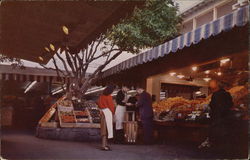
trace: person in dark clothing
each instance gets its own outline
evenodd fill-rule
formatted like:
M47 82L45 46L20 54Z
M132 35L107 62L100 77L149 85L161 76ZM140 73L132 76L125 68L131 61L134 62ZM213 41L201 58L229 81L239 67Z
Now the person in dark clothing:
M201 143L201 148L205 147L209 147L212 145L218 146L222 143L226 143L229 142L227 138L229 137L230 114L230 110L231 110L233 106L233 102L232 97L229 92L225 91L222 86L221 83L215 80L211 80L213 81L210 81L209 86L213 93L212 96L211 101L209 105L211 109L210 114L211 120L211 124L209 134L209 136L205 142L203 142L203 146Z
M150 94L145 91L141 88L138 88L137 91L139 94L139 98L137 104L137 105L139 109L140 116L143 128L144 139L144 143L147 144L152 144L153 142L153 115L152 102L152 98Z
M115 143L123 143L124 139L123 123L124 121L126 109L127 99L128 101L127 95L128 87L124 86L123 86L121 90L117 93L116 100L117 105L115 113L116 130L115 135L116 133L115 139Z
M136 96L133 96L129 97L129 98L127 102L129 105L128 104L126 110L129 111L136 111L136 106L137 100Z

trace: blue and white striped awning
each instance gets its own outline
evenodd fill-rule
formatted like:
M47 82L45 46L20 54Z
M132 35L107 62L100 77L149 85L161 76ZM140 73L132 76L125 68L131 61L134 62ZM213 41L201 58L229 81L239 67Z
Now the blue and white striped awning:
M119 72L136 66L141 64L146 63L158 58L163 57L169 54L169 53L173 53L186 47L199 43L202 39L206 39L212 36L215 36L224 31L228 31L232 29L233 27L238 26L238 27L243 26L247 24L249 20L249 5L248 5L222 17L218 19L207 24L205 24L194 30L190 32L188 32L178 37L163 44L153 48L150 50L140 54L125 61L103 72L103 77L106 77Z

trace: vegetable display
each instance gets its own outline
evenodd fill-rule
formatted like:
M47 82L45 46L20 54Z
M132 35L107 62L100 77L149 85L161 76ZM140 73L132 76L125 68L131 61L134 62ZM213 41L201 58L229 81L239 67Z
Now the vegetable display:
M167 98L153 104L153 107L155 115L155 120L162 121L174 121L179 119L186 120L208 119L210 117L209 114L209 104L211 100L211 95L210 95L206 98L191 100L190 100L180 97L175 97ZM248 90L246 86L237 86L228 90L228 91L231 95L233 99L234 104L234 108L236 108L236 110L247 111L248 97Z

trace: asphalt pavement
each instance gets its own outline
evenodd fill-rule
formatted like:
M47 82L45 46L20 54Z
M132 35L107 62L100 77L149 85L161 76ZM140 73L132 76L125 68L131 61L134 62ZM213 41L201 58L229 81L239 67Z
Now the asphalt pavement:
M100 142L82 142L62 141L42 139L35 137L33 133L28 131L12 131L10 132L2 133L1 138L1 156L6 159L69 159L104 160L155 160L178 159L199 159L216 158L208 152L199 151L196 146L192 145L169 144L159 145L119 145L111 144L112 151L100 151Z

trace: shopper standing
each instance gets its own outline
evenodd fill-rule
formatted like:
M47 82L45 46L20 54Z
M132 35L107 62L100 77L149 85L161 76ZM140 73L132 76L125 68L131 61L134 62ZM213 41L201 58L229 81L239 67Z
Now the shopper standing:
M209 82L209 86L212 92L213 92L210 104L209 105L211 109L210 115L211 119L211 124L209 134L209 136L206 141L201 144L200 147L201 148L213 146L218 146L224 143L224 144L230 142L229 136L230 120L230 110L232 109L233 105L232 97L229 92L225 91L223 87L219 81L213 80ZM233 144L228 144L231 145Z
M128 87L124 86L123 86L121 90L117 92L116 100L117 106L115 112L115 119L116 127L115 125L116 133L115 131L116 136L115 139L115 143L123 143L124 141L124 135L123 124L125 116L126 108L126 104L128 99L127 95Z
M111 150L109 146L108 145L107 139L109 139L113 138L113 114L115 113L115 109L112 97L111 95L114 90L114 86L107 86L104 90L102 95L100 96L98 101L98 105L101 110L101 128L102 146L102 150L107 151Z
M139 97L137 105L139 107L139 111L142 124L143 127L144 141L145 144L152 144L153 142L153 115L152 102L152 98L150 94L143 90L145 89L141 88L137 88L137 91L139 95Z

